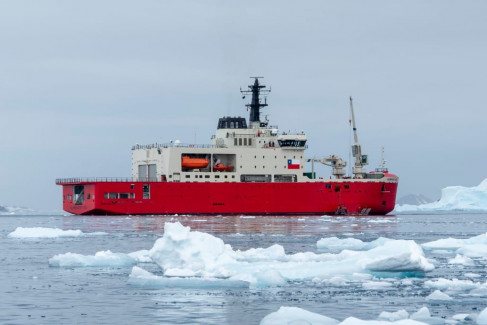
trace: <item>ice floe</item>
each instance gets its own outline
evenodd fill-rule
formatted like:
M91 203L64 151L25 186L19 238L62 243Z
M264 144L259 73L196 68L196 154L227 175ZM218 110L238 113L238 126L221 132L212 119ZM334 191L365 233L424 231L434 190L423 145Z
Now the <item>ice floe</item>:
M68 253L56 255L49 259L49 265L53 267L128 267L136 264L138 261L127 254L119 253L114 253L109 250L97 252L95 255L84 255L68 252Z
M250 283L246 281L214 278L188 277L171 277L159 276L149 272L139 267L134 266L129 276L128 284L149 288L181 288L204 289L209 289L214 288L218 289L225 288L229 289L234 288L248 288Z
M29 228L17 227L14 231L8 234L8 237L13 238L52 238L71 237L90 236L103 235L107 234L103 232L85 233L80 230L64 230L56 228L34 227Z
M379 314L378 320L392 321L396 321L406 319L410 318L409 317L409 313L405 310L400 310L396 312L383 312Z
M421 245L424 249L437 251L441 250L450 251L457 254L461 254L467 257L487 257L487 233L472 237L464 239L450 238L441 239L434 241L425 243ZM465 257L465 262L468 263L470 262Z
M478 316L476 322L477 320L477 324L482 325L487 325L487 308L485 308Z
M477 186L470 187L456 186L450 186L442 189L440 201L419 205L398 205L394 208L396 212L417 211L427 212L428 211L434 212L435 211L487 211L487 179L485 179Z
M382 312L379 316L377 320L363 320L353 317L349 317L341 322L338 320L302 309L297 307L280 307L277 311L267 315L261 320L260 325L272 325L295 324L320 325L404 325L439 324L445 324L443 319L431 317L428 309L424 307L410 317L408 313L404 310L400 310L396 312Z
M271 313L266 316L261 320L260 325L271 325L294 324L301 324L324 325L335 325L339 324L339 321L332 318L315 313L296 307L281 307L278 311Z
M399 240L379 239L373 242L364 244L362 251L344 250L337 254L328 253L318 254L311 252L304 252L293 254L286 254L282 246L276 245L266 248L257 248L244 251L234 250L220 239L209 234L195 231L178 223L166 223L163 237L158 239L149 253L150 258L163 269L164 276L229 278L233 280L241 280L250 282L251 286L276 286L283 285L288 281L320 279L330 279L337 276L349 277L356 273L391 272L425 272L430 271L435 267L427 261L420 246L413 241Z
M444 293L439 290L435 290L434 292L429 295L425 298L428 301L451 301L452 299L450 296Z

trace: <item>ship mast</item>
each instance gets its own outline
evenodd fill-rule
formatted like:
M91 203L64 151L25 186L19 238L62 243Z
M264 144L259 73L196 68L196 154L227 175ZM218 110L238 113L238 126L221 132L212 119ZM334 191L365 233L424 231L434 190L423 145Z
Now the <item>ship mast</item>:
M368 159L367 155L362 155L361 151L361 147L358 140L358 137L354 114L353 101L352 97L350 95L350 108L351 112L352 124L354 139L354 143L352 146L352 154L355 159L355 164L353 170L354 177L359 178L363 178L365 173L363 169L363 166L368 164Z
M244 96L245 99L245 95L252 94L252 98L250 104L245 105L247 106L245 107L250 108L249 127L255 126L255 123L257 127L261 126L260 115L260 109L269 105L266 102L266 98L264 99L264 103L261 103L260 96L261 94L266 95L272 90L265 90L266 86L259 84L259 79L264 77L250 77L255 79L254 84L248 86L249 90L241 90L241 92Z

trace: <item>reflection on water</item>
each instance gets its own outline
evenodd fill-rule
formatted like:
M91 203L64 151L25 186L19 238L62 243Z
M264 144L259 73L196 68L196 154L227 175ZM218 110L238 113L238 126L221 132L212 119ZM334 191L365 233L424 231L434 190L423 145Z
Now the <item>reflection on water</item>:
M378 217L372 216L342 217L328 216L214 216L163 215L159 216L63 216L63 229L80 229L85 232L107 231L112 232L150 232L163 234L165 222L178 222L195 230L213 234L256 234L279 235L321 235L326 236L366 234L380 234L385 235L396 231L398 220L397 216L382 216Z

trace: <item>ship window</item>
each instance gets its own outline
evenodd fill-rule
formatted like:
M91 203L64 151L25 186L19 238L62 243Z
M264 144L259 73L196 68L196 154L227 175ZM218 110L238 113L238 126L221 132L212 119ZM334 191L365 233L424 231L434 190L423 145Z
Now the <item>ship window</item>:
M190 175L186 175L186 178L190 178Z
M331 189L331 184L326 184L325 187L327 189Z
M67 200L69 200L70 201L72 197L71 195L67 195Z
M244 138L244 145L247 146L247 138Z
M248 140L248 145L251 146L252 144L252 140L250 137Z
M386 201L382 201L382 205L385 206L386 205Z
M232 178L235 178L235 175L232 175Z
M109 194L107 193L108 192L104 193L104 198L107 199L109 198Z
M134 184L131 184L130 187L131 190L135 189L134 188Z
M349 184L345 184L344 187L344 189L349 189L350 187L350 185Z
M143 187L143 199L150 199L150 184L144 184Z
M135 198L135 193L130 193L130 198L133 199Z
M109 198L112 199L118 199L119 197L119 193L109 193Z
M242 146L242 138L239 138L239 146Z
M228 178L228 175L225 175L224 178Z
M129 193L120 193L120 199L128 199L129 197Z
M220 175L215 175L215 178L220 178Z
M234 138L234 145L237 146L237 138Z
M205 175L205 178L210 178L210 175Z
M172 175L169 175L169 178L172 178Z
M90 199L91 195L89 194L87 194L87 199Z

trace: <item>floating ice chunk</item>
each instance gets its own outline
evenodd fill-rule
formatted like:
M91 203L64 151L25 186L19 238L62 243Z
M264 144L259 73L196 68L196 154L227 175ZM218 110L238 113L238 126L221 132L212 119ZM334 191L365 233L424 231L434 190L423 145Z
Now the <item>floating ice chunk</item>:
M365 289L370 290L384 290L391 289L392 287L392 283L388 282L378 281L372 281L368 282L362 283L362 287Z
M195 289L228 288L249 288L249 283L245 281L229 279L206 278L190 277L167 277L155 275L139 267L134 266L129 277L128 283L132 285L151 288L191 288Z
M385 245L374 248L369 251L374 253L372 258L365 264L365 269L372 271L396 271L403 272L426 271L430 271L434 269L434 265L428 262L424 255L424 253L420 246L413 241L401 240L387 241Z
M451 264L457 264L466 266L470 266L474 265L474 263L472 259L468 257L457 254L455 257L455 258L448 260L448 263Z
M456 252L460 254L462 254L468 257L478 258L479 257L487 257L487 244L475 244L473 245L467 245L458 249Z
M476 273L464 273L464 276L470 278L477 278L481 277L481 275Z
M449 211L453 210L468 211L483 211L487 210L487 179L485 179L477 186L472 187L454 186L447 187L442 189L441 197L439 201L416 206L412 205L398 205L394 208L396 212L413 211Z
M95 255L84 255L73 253L68 252L68 253L56 255L49 259L49 265L55 267L127 267L136 264L136 260L128 255L121 253L112 253L110 250L97 252Z
M477 320L476 319L477 324L482 325L487 325L487 308L484 308L481 313L478 315Z
M196 231L191 232L189 227L185 227L178 223L166 223L163 237L157 240L148 255L157 264L162 268L165 276L194 277L226 277L250 281L252 286L272 286L281 285L289 281L318 279L322 281L338 276L349 277L356 273L387 272L426 272L435 268L425 258L421 247L413 241L381 239L366 244L368 250L364 251L343 250L340 254L304 252L293 254L286 254L283 247L279 245L274 245L268 248L257 248L244 251L234 251L230 245L226 244L220 239L208 234Z
M361 250L365 246L364 242L358 239L350 238L340 239L336 237L331 237L325 238L320 239L317 243L317 247L319 250L340 251L344 249L357 250Z
M422 307L416 312L412 314L411 313L410 319L422 322L421 324L438 325L446 324L444 320L440 318L432 317L428 308L426 307Z
M149 255L149 250L141 250L139 251L133 252L128 254L129 256L135 260L140 263L151 263L152 261L152 260Z
M470 316L470 315L465 313L463 314L456 314L451 318L454 320L459 321L463 321L467 320Z
M278 311L271 313L266 316L261 320L260 325L281 325L285 324L322 325L336 325L340 322L332 318L315 313L296 307L281 307Z
M361 320L353 317L349 317L339 324L340 325L386 325L390 324L397 325L426 325L427 323L420 322L415 320L407 319L389 322L387 321L377 320L379 321L373 320Z
M432 249L441 249L454 250L470 245L487 245L487 232L470 238L464 239L449 238L436 240L437 241L428 242L421 245L423 248Z
M237 251L238 255L236 255L236 259L245 261L250 262L262 261L271 260L285 260L286 256L284 248L280 245L275 244L267 248L252 248L246 251Z
M222 263L235 261L235 254L229 245L225 244L222 240L209 234L196 231L190 232L190 227L185 227L178 222L174 223L166 223L163 237L158 239L149 253L150 258L163 269L190 269L196 271L201 271L207 269L211 269Z
M64 230L56 228L35 227L29 228L17 227L16 230L8 234L8 237L13 238L49 238L72 237L76 237L94 235L107 235L103 232L89 233L84 233L80 230Z
M435 290L434 292L429 295L425 298L428 301L451 301L452 299L450 296L444 293L439 290Z
M387 312L385 311L380 314L378 318L378 320L395 321L404 319L408 319L409 315L409 313L405 310L399 310L396 312Z
M469 280L462 280L454 279L450 280L442 278L440 278L436 281L431 280L425 281L425 286L431 288L442 290L453 291L459 292L472 290L480 287L480 283L475 283Z

